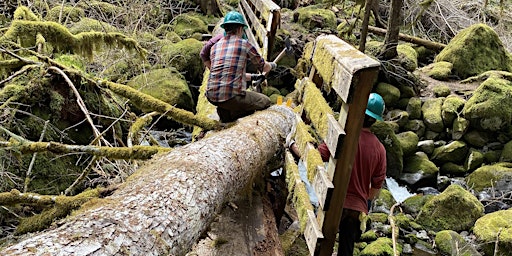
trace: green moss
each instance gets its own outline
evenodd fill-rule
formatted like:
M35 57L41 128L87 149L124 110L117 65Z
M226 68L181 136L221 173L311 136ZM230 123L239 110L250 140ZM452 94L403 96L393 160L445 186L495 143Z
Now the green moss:
M195 33L208 33L207 24L195 13L185 13L179 15L175 17L171 24L172 29L182 38L187 38L191 37Z
M304 27L311 30L319 28L326 28L334 30L336 27L336 16L334 12L330 10L316 5L312 5L314 6L300 7L295 11L294 15L294 19Z
M432 161L439 162L443 163L448 162L460 163L465 160L468 150L467 144L463 141L459 140L457 141L453 141L445 145L435 148L432 157L431 156Z
M427 228L439 231L440 230L451 230L458 231L467 230L471 228L477 219L484 215L484 208L483 206L474 195L464 189L459 185L450 185L445 191L426 202L418 216L416 217L416 221Z
M367 242L374 241L378 239L378 236L375 230L370 230L362 234L360 240L363 241Z
M485 188L489 188L495 186L496 182L502 179L508 180L512 180L512 163L497 163L495 164L483 166L477 169L465 178L465 180L470 187L477 191L481 191Z
M13 15L13 19L16 20L39 21L41 19L35 15L30 9L25 6L19 6L15 11Z
M369 212L369 217L372 223L374 223L379 222L384 224L388 223L388 214L384 213L377 213L371 212L370 214Z
M75 6L69 6L65 5L67 6L58 6L54 7L49 11L45 17L46 20L49 21L66 23L68 23L64 21L72 22L76 22L80 21L81 18L85 16L85 14L84 10Z
M134 77L127 85L132 87L142 92L176 107L188 110L193 110L194 106L193 98L187 83L183 76L175 70L171 69L155 69L157 70L152 70L147 73Z
M469 120L472 126L486 130L497 131L510 127L512 120L512 83L511 81L491 76L480 85L475 91L473 95L466 103L463 109L464 117Z
M446 97L451 94L451 92L450 87L444 84L438 84L433 87L433 90L435 97Z
M483 246L484 248L485 255L501 255L499 256L509 255L512 249L512 218L510 217L512 214L512 209L494 212L487 214L476 221L474 228L474 233ZM494 252L496 243L498 244L497 253Z
M377 84L375 88L375 92L382 96L384 100L387 109L388 108L395 106L400 98L400 90L396 87L393 85L387 83L381 82Z
M422 154L415 154L415 155L408 157L404 159L404 167L403 172L406 173L421 173L425 175L437 176L437 174L439 171L437 166L433 162L428 159L428 157Z
M307 154L307 160L306 158L307 168L307 177L311 184L313 182L317 172L317 166L324 166L324 163L319 152L316 148L311 148Z
M379 238L375 241L369 244L361 251L360 256L385 256L400 255L402 250L402 249L401 245L397 243L397 253L396 255L393 251L393 244L392 239L386 237L383 237Z
M189 38L181 41L174 44L169 44L162 47L160 51L160 58L161 58L163 67L175 67L179 71L185 74L185 78L195 84L200 83L202 75L205 69L203 64L200 58L198 58L200 52L203 46L203 43L193 38Z
M428 99L423 103L422 107L423 119L427 128L435 132L440 132L444 131L444 124L442 118L442 105L445 98L431 98L433 99Z
M493 29L484 24L476 24L460 31L456 36L452 38L450 42L435 58L435 62L446 61L453 64L453 73L463 79L491 70L499 70L512 71L511 61L504 46L499 37Z
M385 122L377 122L371 126L371 130L377 137L381 143L385 146L386 150L387 166L387 174L393 177L397 177L402 171L404 166L403 161L403 151L400 142L397 137L392 126Z
M411 214L415 216L419 213L421 209L426 202L434 197L434 195L415 195L406 199L402 204L402 206L405 212Z
M54 59L56 62L64 66L68 67L85 72L85 60L80 56L76 55L62 54L58 54Z
M397 134L397 137L400 142L403 152L404 156L410 156L414 154L416 152L418 143L419 142L419 138L417 134L411 131L408 131Z
M403 67L408 71L412 72L416 70L418 67L418 54L412 46L408 44L399 44L397 47L398 57L402 67Z
M424 72L430 77L439 80L448 80L452 72L453 66L453 64L449 62L445 61L441 61L433 63L432 63L420 69Z
M445 95L447 96L444 101L442 107L442 111L441 113L444 125L447 127L452 127L453 122L456 118L460 116L465 103L465 100L460 97L455 95ZM450 90L448 87L447 90L448 94L449 94Z
M316 129L321 138L326 138L327 134L328 125L327 120L327 114L334 115L334 112L329 105L323 96L321 91L317 88L315 84L309 81L305 84L305 90L303 99L304 109L306 113L308 118Z
M75 34L80 34L78 33L93 31L110 33L113 32L120 32L118 31L120 30L108 23L89 18L85 17L81 19L80 20L80 21L73 23L73 24L69 29L70 33Z

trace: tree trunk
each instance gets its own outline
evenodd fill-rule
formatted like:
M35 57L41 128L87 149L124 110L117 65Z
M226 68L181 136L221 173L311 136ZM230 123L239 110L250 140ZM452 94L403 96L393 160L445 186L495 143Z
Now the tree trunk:
M392 0L391 5L390 16L388 22L388 30L385 37L385 44L383 52L383 56L385 60L393 59L398 55L397 51L397 47L399 39L399 35L401 20L401 14L402 0Z
M187 253L221 208L226 201L235 199L243 190L250 191L253 179L262 174L260 172L282 146L285 136L290 133L295 122L295 113L289 108L282 106L274 106L269 109L239 120L235 126L215 133L197 142L175 149L169 153L157 156L139 169L111 196L85 205L72 216L60 223L58 227L33 236L3 250L0 255L176 255L183 255Z

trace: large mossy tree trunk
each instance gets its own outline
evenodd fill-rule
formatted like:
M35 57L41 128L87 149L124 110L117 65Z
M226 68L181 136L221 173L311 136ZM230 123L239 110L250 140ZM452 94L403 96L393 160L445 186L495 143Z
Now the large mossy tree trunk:
M236 125L208 136L201 140L176 149L163 155L158 155L140 168L111 196L88 203L66 220L60 222L57 227L32 236L0 251L0 255L182 255L186 254L206 229L226 201L233 200L244 191L251 188L253 180L260 175L266 164L281 148L287 134L291 132L296 120L295 114L291 109L281 106L275 106L238 121Z

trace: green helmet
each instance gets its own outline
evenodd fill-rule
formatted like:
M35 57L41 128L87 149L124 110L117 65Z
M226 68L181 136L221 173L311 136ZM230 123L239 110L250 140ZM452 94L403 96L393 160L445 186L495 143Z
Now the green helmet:
M240 13L236 11L229 11L224 18L224 22L220 25L223 29L225 24L239 24L244 26L244 30L247 26L247 25L245 22L244 18L241 13Z
M379 94L375 93L371 93L368 100L367 107L365 113L369 116L376 119L377 120L381 121L383 120L382 116L384 112L385 108L385 103L383 99Z

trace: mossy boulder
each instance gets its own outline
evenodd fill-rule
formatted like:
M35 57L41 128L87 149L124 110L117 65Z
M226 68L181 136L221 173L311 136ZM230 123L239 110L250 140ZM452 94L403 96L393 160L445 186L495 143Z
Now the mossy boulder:
M451 185L444 191L427 202L426 202L421 211L416 218L416 221L420 224L435 231L446 230L453 230L458 232L472 228L477 219L484 215L484 207L473 194L463 188L459 185Z
M417 97L411 97L408 102L408 106L407 104L406 110L409 114L409 119L421 119L422 117L422 108L421 110L422 103L421 99Z
M496 77L492 75L487 79L475 90L473 95L466 103L463 109L463 116L470 121L472 127L483 130L498 131L507 129L511 125L512 119L512 82L508 80Z
M85 17L79 21L75 23L69 28L69 32L73 34L77 34L83 32L97 31L100 32L118 32L119 30L115 27L108 23L93 19Z
M359 255L362 256L384 256L401 255L402 250L402 246L401 245L397 243L397 254L394 253L393 248L393 243L392 239L385 237L381 237L376 240L377 241L372 242L365 247L360 253Z
M199 34L208 33L208 26L204 20L198 14L194 13L186 13L176 16L170 24L173 30L177 34L183 39L189 38L193 36L193 35L197 33Z
M467 144L463 141L453 141L447 144L436 148L433 153L432 161L439 163L453 162L457 163L461 163L465 159L468 152Z
M443 175L451 175L459 177L463 177L466 172L466 170L463 165L451 162L447 162L443 164L442 164L440 168L440 174Z
M411 72L415 71L418 67L418 54L414 48L411 45L407 44L399 44L397 47L398 57L402 67L408 71Z
M433 87L433 92L435 97L446 97L451 94L451 92L450 87L445 84L438 84Z
M507 210L502 210L487 214L476 221L473 231L477 238L483 246L485 255L497 255L502 256L509 255L512 250L512 208ZM497 242L498 248L495 248Z
M453 255L474 256L481 256L481 254L470 244L460 235L456 232L451 230L443 230L436 233L435 242L436 246L440 252L444 255Z
M470 149L466 159L464 163L464 167L466 171L471 172L475 170L481 166L484 162L485 159L483 153L475 149Z
M58 6L51 8L48 12L45 17L46 20L51 21L63 23L65 24L69 22L76 22L80 21L81 18L85 16L85 13L83 9L73 6L69 6L65 5L67 6Z
M403 127L407 124L409 120L409 116L408 112L404 111L400 109L393 109L389 111L388 111L384 118L386 121L387 122L393 122L397 124L399 128L402 127Z
M443 81L448 80L451 75L453 67L453 64L449 62L445 61L438 61L440 62L435 62L428 65L419 69L423 72L427 74L426 75L437 80L441 80Z
M200 58L198 57L203 46L203 43L193 38L189 38L178 42L174 44L169 44L162 47L160 56L162 60L162 67L172 67L176 68L179 72L184 73L186 79L193 84L201 84L202 79L202 75L204 71L204 66Z
M436 57L434 62L438 62L445 61L453 64L453 68L452 73L457 76L463 79L480 74L486 71L493 70L497 70L512 71L512 63L507 51L496 32L491 28L484 24L476 24L460 31L456 36L452 38L450 42Z
M444 132L444 125L442 117L442 105L444 101L444 98L430 98L425 101L422 106L423 120L427 128L428 129L435 132Z
M322 28L334 30L336 29L336 16L334 12L319 5L314 5L310 6L304 7L299 7L294 13L293 18L294 16L294 21L299 23L304 27L310 30Z
M434 197L434 195L415 195L405 199L402 203L402 207L405 213L412 214L410 215L416 216L420 211L423 206L426 202Z
M425 133L426 127L423 121L421 120L410 120L404 125L403 129L406 131L411 131L415 133L420 139Z
M503 162L512 162L512 141L510 141L505 144L501 153L500 160L498 161Z
M473 130L468 130L463 136L464 141L468 143L470 145L477 147L483 147L490 142L493 138L493 134L490 133L485 131Z
M429 159L427 155L421 152L417 152L414 156L406 157L404 160L404 165L403 172L399 179L403 182L407 184L414 189L427 186L435 187L437 183L437 178L439 170L437 166L431 161Z
M387 175L396 178L402 173L403 167L403 151L399 140L396 135L394 131L393 126L385 122L376 122L371 128L371 130L377 137L386 149L387 167Z
M386 108L390 108L396 105L398 101L400 98L400 90L395 86L388 83L380 82L375 87L375 92L382 96L383 99L385 103Z
M458 117L461 113L463 107L465 103L465 100L458 96L454 95L449 95L449 92L448 95L445 95L446 97L443 103L442 108L442 113L441 113L444 125L447 127L452 127L454 119ZM448 87L448 91L450 90Z
M495 163L497 164L487 165L483 166L477 169L465 178L466 183L471 187L476 191L481 191L487 188L496 187L494 188L500 187L500 184L504 184L512 182L512 163Z
M419 142L419 138L417 134L411 131L408 131L397 134L397 137L400 142L403 151L403 155L406 156L410 156L414 154L416 152L418 143Z
M182 75L174 69L170 68L165 69L158 69L150 71L148 73L139 75L135 77L128 82L128 85L138 90L179 108L191 111L194 110L194 102L190 90L186 81Z
M462 117L459 117L455 118L452 124L452 139L455 140L459 140L465 135L468 130L470 126L470 124L468 120Z
M377 198L373 200L372 205L373 212L379 212L389 214L389 211L392 206L396 203L396 201L393 197L390 191L386 189L381 189L381 190Z

